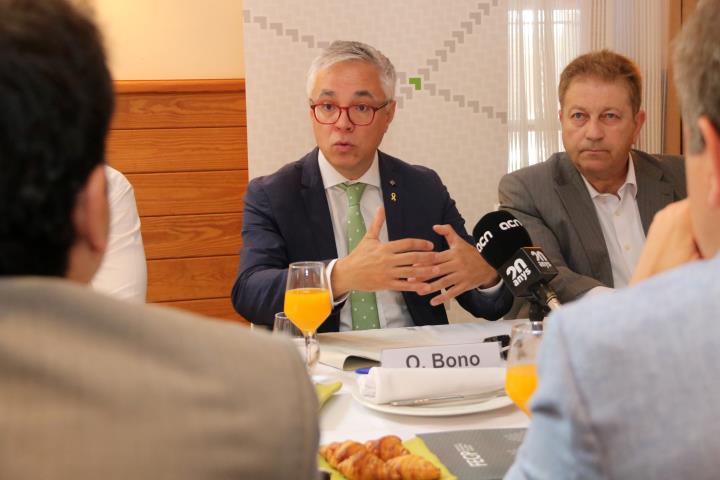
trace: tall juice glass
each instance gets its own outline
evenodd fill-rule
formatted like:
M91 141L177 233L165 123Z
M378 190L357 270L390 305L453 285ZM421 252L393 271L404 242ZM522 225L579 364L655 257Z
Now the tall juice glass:
M512 327L510 348L508 354L506 376L506 392L516 405L528 415L530 415L528 403L536 388L537 382L536 360L543 333L543 322L523 322Z
M307 367L310 372L317 361L318 355L311 355L312 351L319 352L319 348L316 333L317 329L329 316L332 306L327 281L324 262L297 262L289 264L284 304L284 311L287 317L302 331L305 341Z

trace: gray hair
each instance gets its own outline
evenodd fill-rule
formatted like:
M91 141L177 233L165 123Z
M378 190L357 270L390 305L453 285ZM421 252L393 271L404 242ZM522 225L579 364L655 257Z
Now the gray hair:
M378 68L380 75L380 80L385 94L388 100L394 99L397 78L394 66L386 56L372 46L356 41L334 41L331 45L324 50L320 55L313 60L307 74L307 93L310 98L317 75L320 70L341 62L348 61L360 61L370 63Z
M705 147L705 143L696 121L702 116L707 116L716 129L720 130L720 2L712 0L700 3L676 40L674 51L674 77L681 103L683 120L687 133L688 146L690 153L700 153Z

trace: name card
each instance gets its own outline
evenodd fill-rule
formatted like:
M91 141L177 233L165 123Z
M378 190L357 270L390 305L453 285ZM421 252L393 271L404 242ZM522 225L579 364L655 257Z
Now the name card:
M400 368L469 368L501 366L500 347L500 342L489 343L488 342L463 344L431 346L399 348L381 350L381 367Z

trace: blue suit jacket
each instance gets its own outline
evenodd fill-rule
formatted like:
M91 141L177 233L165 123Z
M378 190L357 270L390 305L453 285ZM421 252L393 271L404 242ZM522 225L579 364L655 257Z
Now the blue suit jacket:
M332 222L318 163L318 148L301 159L287 165L271 175L254 179L249 184L246 192L242 231L243 239L239 272L232 291L232 299L236 311L253 323L272 325L274 313L282 311L288 263L298 261L329 261L337 257ZM379 151L379 167L389 240L408 238L426 239L433 242L436 251L446 250L448 246L443 237L431 230L434 224L450 224L459 235L472 242L464 227L464 221L437 174L428 168L410 165ZM458 302L473 315L493 320L501 317L510 308L512 297L504 286L501 294L490 297L471 290L457 297ZM422 297L414 293L403 292L404 298L415 325L446 324L448 320L443 306L432 307L429 303L432 295ZM339 330L339 304L320 328L319 332Z

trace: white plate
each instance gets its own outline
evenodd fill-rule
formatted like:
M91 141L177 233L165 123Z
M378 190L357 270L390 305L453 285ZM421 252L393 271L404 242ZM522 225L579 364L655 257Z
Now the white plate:
M502 408L513 404L512 400L505 395L489 399L472 402L427 405L423 406L394 406L387 404L376 404L369 401L360 395L354 387L351 391L352 397L359 403L368 408L379 412L410 416L452 416L476 413Z

